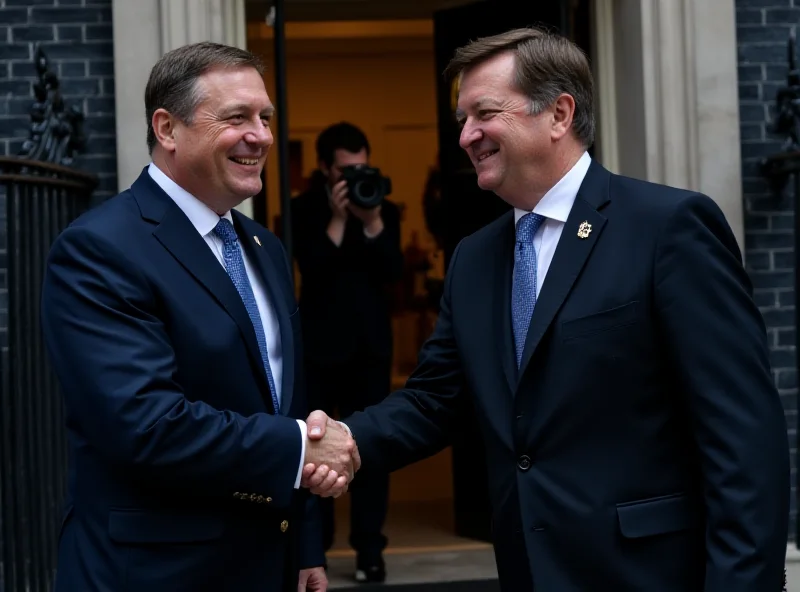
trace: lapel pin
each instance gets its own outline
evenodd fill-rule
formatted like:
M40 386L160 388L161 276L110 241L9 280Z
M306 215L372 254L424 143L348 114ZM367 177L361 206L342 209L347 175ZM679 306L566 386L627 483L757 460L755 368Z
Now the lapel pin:
M255 241L258 246L262 246L260 239L255 235L253 237Z
M592 226L587 221L583 221L580 225L577 234L578 238L584 239L588 238L592 230Z

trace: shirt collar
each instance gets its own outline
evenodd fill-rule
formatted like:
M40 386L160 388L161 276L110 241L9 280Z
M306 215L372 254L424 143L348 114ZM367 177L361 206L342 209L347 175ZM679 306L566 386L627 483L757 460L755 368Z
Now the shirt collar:
M542 198L534 208L533 212L554 220L564 223L566 222L578 192L591 164L591 159L588 152L584 152L580 159L575 164ZM515 226L521 217L530 212L515 207Z
M152 178L178 206L185 214L201 236L205 236L215 228L221 217L225 218L233 224L232 216L230 210L222 216L217 214L201 201L179 186L151 161L148 168L148 172Z

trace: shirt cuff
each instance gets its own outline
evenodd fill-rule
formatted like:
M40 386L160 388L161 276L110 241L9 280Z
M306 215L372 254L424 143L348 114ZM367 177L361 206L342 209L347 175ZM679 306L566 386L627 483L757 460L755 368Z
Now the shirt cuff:
M307 428L306 423L302 420L296 419L300 430L302 446L298 470L294 487L297 490L300 486L305 457L307 434Z

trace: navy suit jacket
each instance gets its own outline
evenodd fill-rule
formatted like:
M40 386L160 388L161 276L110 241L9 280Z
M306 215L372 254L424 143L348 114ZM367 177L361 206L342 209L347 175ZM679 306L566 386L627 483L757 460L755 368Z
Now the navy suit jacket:
M345 420L358 442L364 467L398 468L442 449L459 427L453 423L457 406L465 400L474 405L487 455L494 546L503 590L526 592L525 581L543 591L642 590L649 592L743 592L780 590L787 539L789 503L789 454L784 412L771 376L765 330L734 236L716 204L706 196L615 175L593 162L568 218L535 307L519 372L514 357L510 308L514 237L513 211L459 243L452 259L436 329L422 349L419 365L405 387L378 405ZM577 232L584 221L592 226L585 239Z
M297 570L325 563L314 501L305 490L294 490L302 444L296 419L307 415L302 376L300 327L288 262L280 242L269 231L234 210L231 215L242 246L261 275L279 320L283 362L282 411L275 414L253 327L233 282L188 218L151 178L146 168L130 189L83 215L55 240L48 259L41 308L45 339L65 400L70 453L68 501L60 537L56 586L58 592L144 591L149 592L296 591Z

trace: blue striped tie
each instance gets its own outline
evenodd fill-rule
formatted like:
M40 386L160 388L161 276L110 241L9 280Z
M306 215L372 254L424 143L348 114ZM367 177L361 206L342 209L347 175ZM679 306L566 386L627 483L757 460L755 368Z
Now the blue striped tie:
M238 242L238 237L231 223L223 217L214 229L214 233L223 241L223 254L226 270L244 303L254 328L262 360L268 380L275 412L279 413L280 407L268 356L265 334L254 294L245 267L241 251Z

